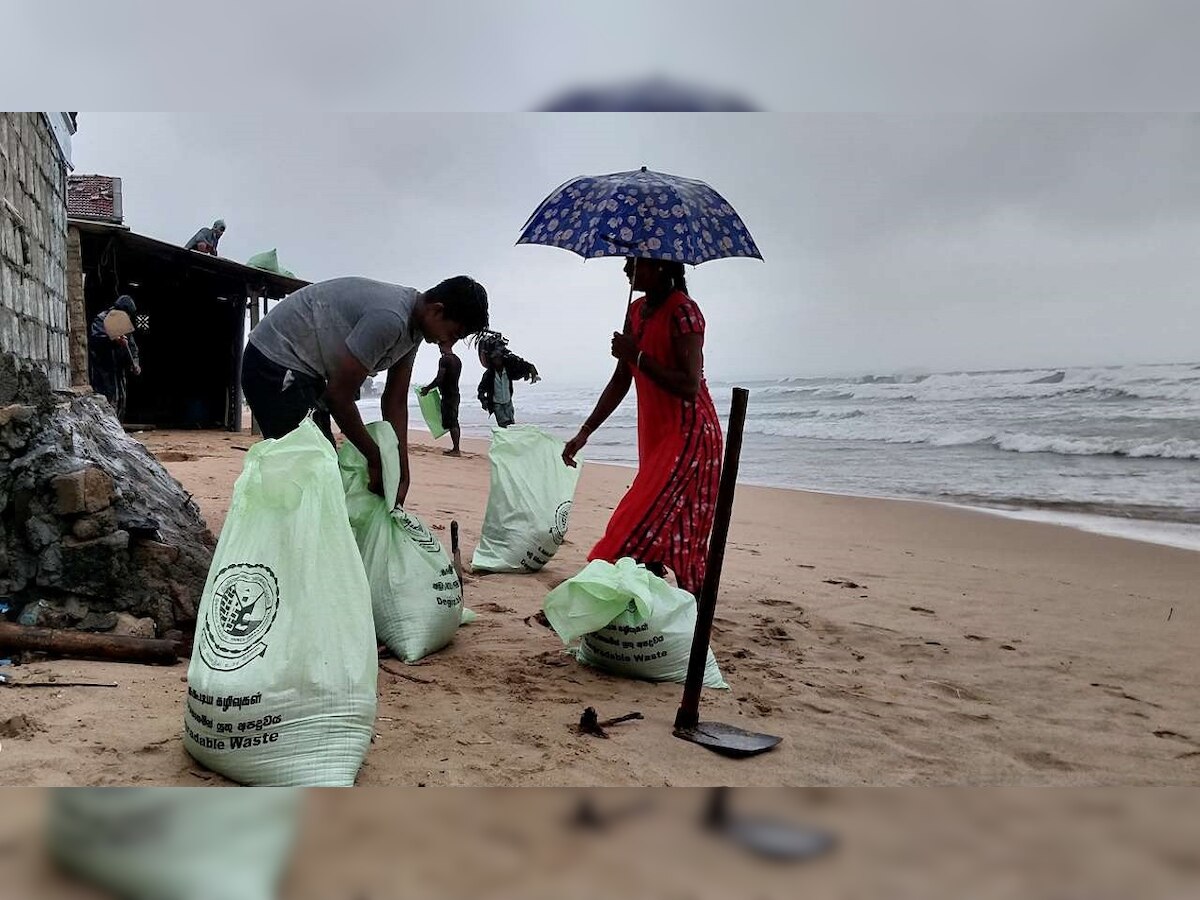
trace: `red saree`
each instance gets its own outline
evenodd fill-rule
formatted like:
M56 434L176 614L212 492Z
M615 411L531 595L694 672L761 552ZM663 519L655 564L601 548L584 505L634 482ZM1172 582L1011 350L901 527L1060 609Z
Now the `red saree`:
M592 550L588 560L602 559L612 562L627 556L646 564L663 564L673 571L681 588L697 595L703 582L709 537L713 521L721 465L722 435L716 410L702 375L699 394L689 402L656 385L636 367L632 368L637 397L639 469L631 487L613 513L603 538ZM677 366L672 341L676 335L705 333L705 320L694 301L678 290L649 315L645 315L645 297L636 301L631 312L632 331L646 357L666 366Z

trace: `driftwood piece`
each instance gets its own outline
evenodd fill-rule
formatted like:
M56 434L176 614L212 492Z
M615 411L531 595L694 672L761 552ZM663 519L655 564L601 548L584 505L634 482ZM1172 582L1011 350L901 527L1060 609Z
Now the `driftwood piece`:
M150 639L24 626L13 623L0 622L0 650L42 652L61 657L107 661L168 665L176 663L179 656L179 645L173 641Z

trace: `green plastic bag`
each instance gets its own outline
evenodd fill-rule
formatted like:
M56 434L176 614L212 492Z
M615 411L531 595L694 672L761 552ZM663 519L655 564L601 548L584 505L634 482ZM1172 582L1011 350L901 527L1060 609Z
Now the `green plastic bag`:
M274 900L291 854L300 812L301 792L295 789L250 788L225 790L159 787L155 788L68 788L51 791L47 822L47 846L56 865L96 887L131 900Z
M339 463L351 526L360 550L370 586L376 634L400 660L412 663L444 647L452 641L460 623L469 619L462 605L463 591L452 561L436 537L416 516L401 509L393 509L387 497L394 498L401 478L397 435L389 422L376 422L366 428L379 447L382 459L384 498L369 491L366 458L348 441L339 452Z
M592 561L582 571L550 592L542 603L546 617L565 644L582 639L574 654L581 662L619 675L655 681L685 682L696 619L696 602L691 594L674 587L628 557L613 564L600 560ZM706 663L704 685L711 688L728 688L710 648Z
M334 449L310 418L297 428L281 439L261 441L250 450L234 492L199 607L184 713L184 747L197 761L241 784L351 786L371 741L376 708L377 654L368 582L349 522Z
M441 398L439 389L435 387L428 394L422 395L419 388L414 387L414 393L416 394L421 412L432 437L437 440L446 434L447 430L443 425L441 413Z
M281 267L278 261L277 250L273 249L254 255L247 261L247 265L277 274L293 278L295 277L294 273Z
M514 425L507 428L494 428L489 455L491 466L489 494L480 540L473 555L472 569L481 572L536 572L545 566L565 540L573 498L580 473L580 467L569 467L562 461L563 443L535 426Z

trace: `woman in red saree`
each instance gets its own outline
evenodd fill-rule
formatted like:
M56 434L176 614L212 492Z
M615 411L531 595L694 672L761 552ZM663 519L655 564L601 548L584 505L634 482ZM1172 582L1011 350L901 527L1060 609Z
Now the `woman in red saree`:
M631 306L629 331L612 335L612 355L618 360L614 372L589 418L563 451L564 461L571 466L590 435L616 410L634 383L637 392L639 469L630 489L615 510L603 538L590 553L589 560L631 557L661 575L670 568L681 588L697 596L703 581L720 473L722 442L720 423L703 375L704 318L695 302L688 296L682 263L649 259L628 259L624 270L634 289L646 292Z

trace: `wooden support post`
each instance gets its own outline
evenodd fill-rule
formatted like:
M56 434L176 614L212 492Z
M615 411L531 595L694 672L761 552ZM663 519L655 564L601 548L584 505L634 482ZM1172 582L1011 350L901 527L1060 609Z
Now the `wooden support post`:
M250 307L250 329L251 333L259 323L260 319L260 298L256 292L255 296L249 297ZM251 435L257 435L261 434L261 430L252 412L251 419Z
M68 230L67 257L67 299L70 382L72 387L91 387L88 367L87 322L84 280L79 229L71 225Z

